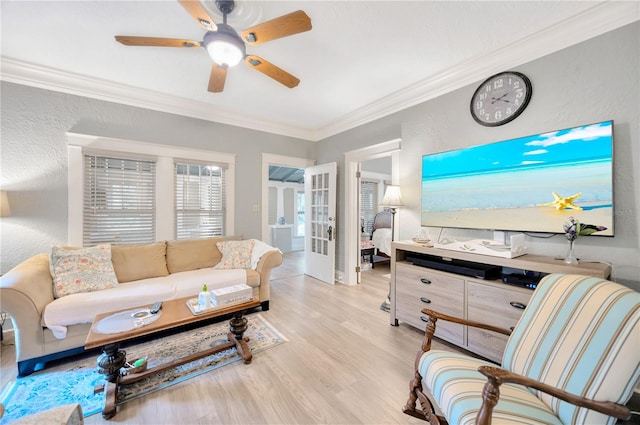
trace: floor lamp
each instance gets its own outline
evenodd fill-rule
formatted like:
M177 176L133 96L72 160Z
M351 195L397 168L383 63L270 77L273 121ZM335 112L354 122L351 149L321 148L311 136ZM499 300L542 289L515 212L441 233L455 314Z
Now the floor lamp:
M395 215L398 208L402 206L402 203L400 187L396 185L390 185L386 187L383 199L380 205L389 208L392 215L391 224L391 242L395 241L394 240ZM391 305L390 300L391 282L389 282L389 291L386 300L380 305L380 309L384 311L390 311Z

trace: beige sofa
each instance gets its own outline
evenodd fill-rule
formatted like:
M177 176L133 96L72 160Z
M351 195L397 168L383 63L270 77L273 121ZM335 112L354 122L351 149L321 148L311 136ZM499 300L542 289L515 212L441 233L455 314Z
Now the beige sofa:
M9 313L14 328L16 357L19 376L27 375L40 368L48 361L83 352L92 319L97 314L149 304L158 301L197 295L204 282L210 290L239 283L245 283L253 288L253 296L259 300L264 311L269 308L271 270L281 264L283 259L281 252L257 240L250 268L239 270L221 270L214 268L224 258L216 244L231 238L209 238L188 240L166 241L145 245L111 247L111 259L118 282L117 287L55 298L52 275L50 269L49 254L38 254L28 259L5 274L0 280L0 310Z

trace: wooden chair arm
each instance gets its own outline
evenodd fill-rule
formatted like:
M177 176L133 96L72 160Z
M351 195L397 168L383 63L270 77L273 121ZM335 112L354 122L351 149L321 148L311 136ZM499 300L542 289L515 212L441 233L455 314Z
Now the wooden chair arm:
M536 389L545 393L574 405L590 409L611 416L624 420L629 420L631 417L631 412L626 406L611 402L602 402L574 395L565 391L521 375L510 372L498 367L488 366L479 366L478 371L487 377L488 381L485 385L483 392L483 403L476 419L476 425L490 425L493 408L497 403L499 398L499 386L503 383L513 383Z
M422 313L435 319L439 319L448 321L464 325L470 326L487 330L495 332L509 336L511 335L511 330L506 329L479 322L469 320L453 316L451 316L431 310L427 308L422 309Z

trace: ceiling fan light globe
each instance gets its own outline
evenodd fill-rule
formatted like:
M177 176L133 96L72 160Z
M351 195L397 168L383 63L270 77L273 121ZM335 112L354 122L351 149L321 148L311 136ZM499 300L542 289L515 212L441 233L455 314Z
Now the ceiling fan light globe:
M242 40L232 28L225 24L218 24L218 31L211 31L206 34L203 41L205 47L213 61L219 65L224 66L232 67L238 64L244 57L246 53L245 45Z
M242 51L236 46L225 41L215 41L207 45L207 50L213 61L220 65L225 65L232 67L238 64L243 59L244 55Z

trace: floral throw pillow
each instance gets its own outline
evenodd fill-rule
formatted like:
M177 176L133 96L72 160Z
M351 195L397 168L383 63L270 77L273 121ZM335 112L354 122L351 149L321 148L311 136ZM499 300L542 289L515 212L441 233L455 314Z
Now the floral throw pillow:
M117 286L118 282L111 260L111 244L104 244L93 247L76 249L67 247L57 246L52 247L50 258L50 265L53 277L54 297L58 298L75 293L96 291Z
M232 241L234 240L219 242L216 245L222 254L222 258L219 263L214 266L215 269L246 269L251 268L252 252L256 241L252 240Z

